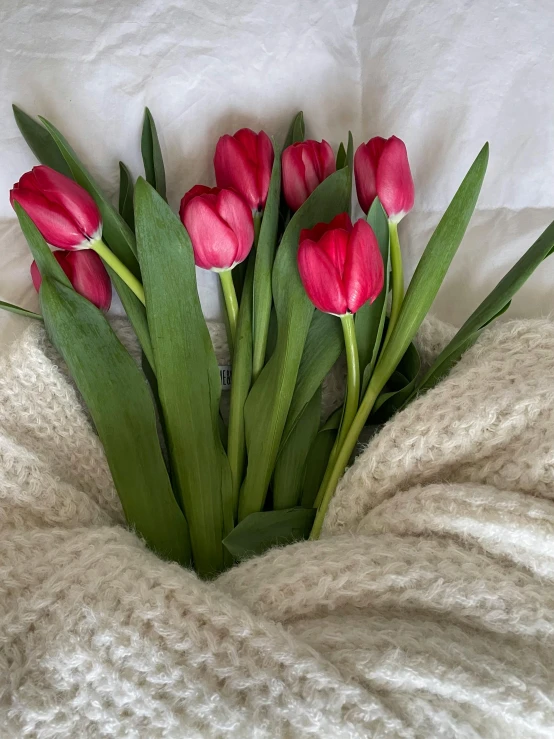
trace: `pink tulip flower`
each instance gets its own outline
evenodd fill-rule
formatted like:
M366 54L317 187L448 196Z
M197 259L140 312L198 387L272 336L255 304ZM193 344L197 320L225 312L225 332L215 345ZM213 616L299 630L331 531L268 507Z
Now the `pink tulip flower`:
M298 210L305 201L321 182L336 170L336 163L332 148L327 141L319 142L312 140L293 144L285 149L282 156L282 183L284 196L287 203L293 211Z
M217 186L222 189L233 189L242 196L252 211L257 211L263 209L266 203L274 158L274 152L273 145L268 135L262 130L257 134L249 128L242 128L233 135L224 135L218 140L214 157L214 165Z
M308 297L320 311L342 316L348 313L356 313L359 308L369 300L373 302L383 289L384 279L384 266L376 237L370 225L364 219L360 219L353 226L348 215L344 213L334 218L329 224L318 224L314 229L301 231L298 252L298 264L300 276Z
M25 173L10 192L10 201L12 205L16 202L23 208L34 223L46 241L53 246L67 250L76 250L89 248L90 242L101 238L102 230L102 222L98 208L92 196L71 179L46 166L35 166L32 171Z
M76 251L55 251L53 254L76 291L91 302L102 311L106 312L110 309L112 294L111 281L100 257L92 249L84 249ZM42 279L37 264L33 261L30 270L34 287L38 293Z
M232 190L208 187L197 185L187 192L181 201L180 218L191 239L196 265L207 270L220 271L228 270L246 259L252 247L254 238L254 229L252 212L242 197Z
M374 137L365 144L361 144L355 153L354 166L355 176L358 199L363 211L367 213L376 197L378 197L390 220L397 223L412 209L414 202L414 185L409 165L406 147L403 141L393 135L389 140L379 137Z

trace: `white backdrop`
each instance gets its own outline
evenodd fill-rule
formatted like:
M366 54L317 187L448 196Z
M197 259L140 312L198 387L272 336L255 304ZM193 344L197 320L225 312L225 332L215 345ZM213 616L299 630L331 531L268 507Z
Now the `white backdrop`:
M304 109L310 138L327 138L335 147L350 127L357 143L374 135L396 134L406 140L416 185L416 207L400 227L408 277L446 205L485 139L491 142L491 160L477 212L432 310L441 317L459 325L554 216L554 4L548 0L311 0L118 0L2 0L0 11L0 163L0 297L36 310L38 303L27 272L31 259L7 199L10 186L35 163L10 114L12 100L29 113L40 113L59 126L109 193L116 195L119 158L137 175L141 173L139 138L144 106L150 106L158 126L165 155L170 203L176 207L183 192L197 182L212 183L211 158L217 136L247 125L282 137L295 110ZM531 316L550 312L554 303L554 257L529 282L513 303L511 315ZM211 319L220 313L214 276L202 272L198 278L205 312ZM24 327L25 319L0 314L0 341Z

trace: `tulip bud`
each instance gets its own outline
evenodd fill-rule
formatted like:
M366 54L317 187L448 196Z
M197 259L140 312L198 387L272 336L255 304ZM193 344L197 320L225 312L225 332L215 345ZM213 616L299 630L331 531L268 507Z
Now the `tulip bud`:
M217 143L214 158L214 165L217 186L222 189L233 189L242 196L252 211L256 211L264 208L266 203L274 158L274 150L271 140L265 132L261 131L257 134L249 128L242 128L233 135L223 135Z
M368 212L374 200L378 196L389 219L397 223L412 209L414 202L414 186L409 165L405 143L394 135L387 140L380 137L374 137L366 144L361 144L355 154L354 167L357 193L359 202L364 212Z
M293 144L285 149L282 156L282 183L284 196L287 203L293 211L298 210L305 201L321 182L336 170L335 158L331 146L325 141L319 142L312 140Z
M192 243L196 265L207 270L219 271L228 270L246 259L253 245L254 231L252 211L240 195L231 190L213 188L197 185L187 192L181 201L180 218L188 233Z
M24 174L10 192L10 203L18 202L34 223L46 241L53 246L68 250L88 249L90 242L101 239L102 223L98 208L92 196L71 179L42 164Z
M110 278L99 256L91 248L75 251L54 251L53 255L62 268L75 290L101 310L107 312L111 306L112 291ZM42 279L37 264L33 261L30 270L34 287L38 293Z
M344 213L336 217L328 224L318 224L314 229L301 231L298 252L298 266L301 279L310 300L321 311L340 316L358 311L361 306L369 300L373 302L383 289L384 279L384 266L376 237L370 225L363 219L358 220L353 227L348 215Z

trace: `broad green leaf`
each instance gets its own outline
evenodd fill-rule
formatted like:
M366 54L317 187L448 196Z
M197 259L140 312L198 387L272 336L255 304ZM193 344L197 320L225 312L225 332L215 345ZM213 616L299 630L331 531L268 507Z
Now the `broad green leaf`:
M283 150L294 143L298 143L304 141L305 137L305 127L303 115L303 111L299 111L295 116L292 121L283 146Z
M370 416L372 425L381 425L391 418L403 405L405 401L411 394L416 384L421 368L421 362L419 354L414 344L410 343L396 370L385 386L384 390L377 399Z
M162 198L166 199L166 185L165 170L160 146L156 128L153 118L149 109L146 107L141 139L141 150L145 171L145 177L148 183L155 188Z
M319 388L301 413L293 429L286 440L282 445L276 462L273 480L273 508L277 510L288 508L298 505L301 493L307 457L312 443L315 438L319 428L321 411L321 388Z
M353 137L351 132L349 130L348 137L346 157L346 162L349 168L350 172L351 180L354 169L353 171L354 148Z
M413 399L416 393L420 393L434 386L441 378L445 376L466 350L475 343L483 329L508 309L512 298L543 260L551 254L554 247L554 221L546 229L528 250L508 272L468 319L437 358L431 367L417 384L413 394L407 399L405 404Z
M300 229L311 228L318 222L329 221L336 215L348 209L350 198L348 183L348 171L344 169L333 174L321 183L292 218L284 234L275 260L273 274L273 293L278 326L276 348L253 386L245 405L245 426L248 461L248 467L239 502L239 521L251 513L262 510L275 463L294 390L304 346L314 310L304 290L297 268L297 252ZM264 430L263 434L258 433L260 428Z
M135 190L135 218L137 242L146 298L147 314L151 333L159 396L163 411L176 490L189 524L193 557L197 571L203 576L213 576L224 568L222 537L233 528L231 477L228 462L222 446L219 428L219 403L221 391L219 369L198 297L193 251L188 234L162 197L142 178L138 178Z
M342 406L331 414L314 439L308 454L306 461L302 492L301 505L305 508L311 508L314 504L335 442L342 417L343 411Z
M252 290L254 270L254 257L252 253L248 260L248 265L245 278L243 296L240 304L233 359L230 399L229 433L227 451L232 476L233 504L233 519L237 515L239 491L243 480L246 457L245 427L244 420L244 406L252 383Z
M36 228L23 210L16 204L16 213L42 276L40 295L41 307L48 335L64 359L91 415L103 446L113 479L129 525L162 557L175 560L184 565L190 565L190 547L187 523L174 497L158 441L153 403L144 377L129 354L118 340L103 314L90 302L75 292Z
M390 278L390 244L388 222L386 214L378 198L375 198L367 217L368 222L372 227L378 241L381 254L383 260L385 277L383 290L373 303L366 302L357 312L355 318L356 334L362 378L361 395L363 397L376 363L381 344L385 322Z
M434 232L420 260L407 290L397 322L389 341L378 363L373 376L374 388L380 391L402 358L425 316L429 310L464 235L475 207L482 184L488 161L488 144L485 144L460 186Z
M335 316L314 310L312 319L307 336L288 415L281 444L285 444L290 434L310 401L323 381L338 359L344 348L344 339L340 320Z
M133 197L134 186L132 176L130 172L124 163L119 161L120 178L119 199L119 212L129 227L134 231L134 220Z
M281 186L281 157L279 149L274 145L275 154L267 201L264 210L258 242L255 255L255 262L253 288L253 366L254 378L258 375L264 363L272 301L271 277L276 247Z
M47 129L36 120L15 105L12 105L14 116L19 129L31 150L40 162L69 177L73 177L71 171L65 160Z
M75 180L86 190L91 194L97 204L101 214L103 223L103 239L120 260L140 279L140 270L136 256L136 244L134 234L120 215L109 202L61 133L50 123L45 118L40 118L66 161ZM154 369L154 365L143 304L118 276L108 269L114 285L144 351Z
M346 150L343 143L341 142L338 149L336 159L336 169L338 170L343 168L347 163L347 155Z
M41 315L28 310L18 306L5 301L0 300L0 309L1 309L21 315L25 317L31 318L39 320L43 320Z
M237 525L233 531L224 539L224 546L238 561L262 554L272 547L283 546L308 538L316 512L315 509L307 509L298 507L285 510L260 512L251 514Z

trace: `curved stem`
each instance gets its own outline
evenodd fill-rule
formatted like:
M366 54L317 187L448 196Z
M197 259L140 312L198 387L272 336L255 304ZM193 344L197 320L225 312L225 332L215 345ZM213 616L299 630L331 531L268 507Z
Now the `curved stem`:
M347 434L343 444L338 453L330 474L328 475L325 487L318 495L321 499L309 539L318 539L329 504L332 498L339 480L347 465L356 445L359 436L382 388L381 384L374 375L369 385L365 395Z
M397 223L389 221L390 247L390 251L392 278L392 299L391 310L388 327L383 346L385 347L397 321L404 295L404 283L402 257L399 240Z
M90 248L94 250L102 259L126 284L141 302L145 305L145 299L143 286L140 282L109 248L101 239L90 242Z
M340 449L346 437L357 411L360 391L360 371L356 337L354 319L352 313L341 317L344 336L347 362L347 391L343 415L337 437L331 451L325 474L319 489L314 505L317 509L321 502Z
M219 274L225 302L227 315L229 324L231 344L230 349L232 355L236 338L236 332L238 312L238 303L231 270L219 272Z
M358 353L355 329L354 317L351 313L341 316L341 321L343 330L347 363L347 388L344 413L342 418L338 441L338 447L341 447L357 412L360 392L360 371Z

